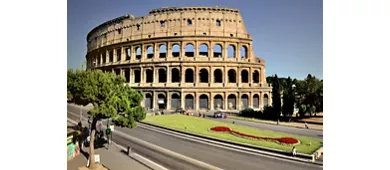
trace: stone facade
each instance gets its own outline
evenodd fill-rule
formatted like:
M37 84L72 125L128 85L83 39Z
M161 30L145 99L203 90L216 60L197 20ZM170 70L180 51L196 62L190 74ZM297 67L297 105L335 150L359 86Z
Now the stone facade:
M144 92L144 106L149 109L157 109L174 110L180 107L191 110L211 110L220 109L236 111L249 107L256 109L271 103L271 86L266 83L265 62L254 55L250 36L246 31L241 15L237 9L214 7L173 7L171 8L162 8L151 10L147 16L139 17L128 15L111 20L96 27L87 35L87 68L114 72L125 77L129 86Z

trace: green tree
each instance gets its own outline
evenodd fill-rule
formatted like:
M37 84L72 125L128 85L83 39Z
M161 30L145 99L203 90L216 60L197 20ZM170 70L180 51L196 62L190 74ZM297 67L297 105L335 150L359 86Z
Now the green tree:
M111 118L117 126L132 128L136 126L135 122L144 119L146 114L144 108L140 106L143 97L142 93L136 91L125 85L125 79L112 73L104 73L100 70L89 70L85 71L81 70L68 70L68 87L68 96L71 96L73 101L77 104L82 105L92 104L93 108L88 112L92 117L90 144L90 169L94 169L95 160L94 159L94 145L96 126L98 120L107 118Z
M281 88L280 87L280 83L278 78L276 74L273 78L272 83L272 103L273 109L275 116L275 118L279 119L281 112L281 99L280 92Z
M294 92L293 81L289 76L286 80L285 78L285 83L283 91L283 100L282 111L283 115L287 117L288 116L292 115L294 111L295 96Z

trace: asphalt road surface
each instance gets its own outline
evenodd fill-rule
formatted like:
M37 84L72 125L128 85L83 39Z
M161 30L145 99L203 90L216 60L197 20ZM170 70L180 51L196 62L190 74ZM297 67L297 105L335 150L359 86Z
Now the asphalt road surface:
M204 144L183 139L153 131L139 126L133 129L123 128L118 128L114 129L129 135L175 152L223 169L230 170L244 169L248 170L313 170L322 169L322 166L315 165L304 163L288 161L277 159L271 157L254 155L246 153L234 151ZM115 135L114 134L113 141L125 147L131 146L135 152L170 169L192 169L187 164L166 156L152 151L137 145L128 140ZM68 111L78 114L80 109L74 106L68 104ZM68 113L68 117L74 120L78 120L78 116L75 116Z

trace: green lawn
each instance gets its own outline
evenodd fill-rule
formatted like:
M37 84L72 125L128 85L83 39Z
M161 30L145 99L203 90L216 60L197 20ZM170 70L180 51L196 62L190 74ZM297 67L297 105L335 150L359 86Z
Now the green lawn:
M263 120L252 118L245 117L235 116L230 116L229 114L228 118L242 120L257 122L265 123L276 124L276 121L268 120Z
M288 151L292 151L292 146L284 145L269 141L265 141L249 139L238 137L228 133L214 132L208 130L215 126L227 126L234 130L247 134L255 135L263 137L292 137L298 139L301 144L295 145L298 152L302 153L311 154L315 151L322 146L321 140L312 138L292 135L284 133L275 132L266 130L262 130L254 128L215 121L202 118L176 114L174 115L152 116L147 116L144 122L150 123L174 129L196 134L237 142L255 145ZM310 147L307 143L311 142Z

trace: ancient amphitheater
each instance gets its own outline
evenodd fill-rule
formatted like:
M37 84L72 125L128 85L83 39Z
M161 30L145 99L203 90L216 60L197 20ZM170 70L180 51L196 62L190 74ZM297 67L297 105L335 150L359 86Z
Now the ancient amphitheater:
M184 108L188 110L214 110L219 109L235 111L250 107L256 109L271 103L271 87L266 82L265 61L254 55L251 36L246 30L242 16L238 9L215 7L168 7L151 10L147 16L137 17L130 15L123 16L106 22L93 29L87 36L87 69L98 69L114 72L125 77L129 86L144 92L144 100L143 105L150 110L162 109L167 110L174 110L178 108Z

